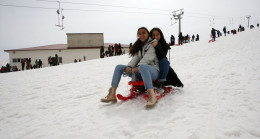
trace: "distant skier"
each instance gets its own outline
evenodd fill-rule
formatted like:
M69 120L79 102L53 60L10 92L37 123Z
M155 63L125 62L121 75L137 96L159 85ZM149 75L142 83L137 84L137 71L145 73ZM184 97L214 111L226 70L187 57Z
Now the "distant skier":
M212 27L211 34L214 41L215 41L216 35L215 29L213 28Z
M180 32L178 37L179 39L179 45L182 45L183 41L183 39L182 32Z
M197 33L196 40L197 41L199 41L199 35Z
M192 38L192 42L194 42L195 36L193 33Z
M226 37L226 26L224 26L223 31Z
M175 38L172 34L170 40L171 38L171 46L174 46L175 44Z

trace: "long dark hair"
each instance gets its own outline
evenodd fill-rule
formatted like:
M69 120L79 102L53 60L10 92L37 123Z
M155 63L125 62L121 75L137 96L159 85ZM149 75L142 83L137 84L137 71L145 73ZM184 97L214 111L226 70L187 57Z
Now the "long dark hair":
M160 43L163 47L167 47L168 49L168 45L161 30L159 28L155 27L156 28L153 28L150 32L149 36L152 38L152 32L156 30L160 33L160 39L158 43ZM157 41L158 41L158 40L157 39Z
M131 48L130 47L129 54L130 56L134 56L141 48L138 46L141 46L143 44L141 40L138 38ZM140 29L142 29L146 30L146 31L149 35L149 32L147 28L145 27L140 27L139 29L138 27L137 36ZM148 36L147 40L149 38Z

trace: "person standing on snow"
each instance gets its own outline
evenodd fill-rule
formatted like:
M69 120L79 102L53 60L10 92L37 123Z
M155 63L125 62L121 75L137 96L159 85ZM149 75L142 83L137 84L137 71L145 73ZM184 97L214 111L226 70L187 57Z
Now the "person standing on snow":
M172 34L170 39L171 41L171 46L174 46L175 44L175 38Z
M226 26L224 26L223 31L226 37Z
M119 54L120 55L122 55L122 47L120 43L118 44Z
M192 42L194 42L195 36L193 33L192 38Z
M42 68L42 62L40 58L39 61L39 68Z
M199 35L197 33L196 40L197 41L199 41Z
M211 34L214 41L215 41L216 35L215 29L213 28L212 27Z
M119 55L119 51L118 44L116 42L114 45L115 52L115 56Z
M25 64L25 60L23 59L21 60L22 70L24 70Z
M181 31L178 37L179 39L179 45L182 45L183 38L182 33Z

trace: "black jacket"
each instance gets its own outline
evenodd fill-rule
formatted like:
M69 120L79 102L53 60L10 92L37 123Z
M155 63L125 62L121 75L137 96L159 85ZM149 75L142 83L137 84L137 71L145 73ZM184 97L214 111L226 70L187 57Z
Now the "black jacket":
M177 87L182 87L184 86L173 69L170 66L169 69L166 79L167 80L165 84L166 85L171 85ZM166 47L162 47L158 42L158 44L155 48L157 57L159 61L164 58L166 58L167 53L169 49L172 49L167 45Z
M167 80L165 84L166 85L171 85L177 87L184 87L183 83L181 82L174 70L170 67L169 68L169 69L166 79Z
M169 49L171 49L168 45L163 47L159 42L158 44L155 48L157 57L159 61L164 58L166 58L166 56L168 52Z

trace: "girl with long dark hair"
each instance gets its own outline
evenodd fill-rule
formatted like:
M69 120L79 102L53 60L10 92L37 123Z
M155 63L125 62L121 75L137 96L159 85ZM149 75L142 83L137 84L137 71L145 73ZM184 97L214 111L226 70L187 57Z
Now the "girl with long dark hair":
M159 86L163 85L166 80L166 76L167 76L170 64L166 56L170 48L168 44L166 42L164 36L162 32L159 28L153 28L150 32L149 36L153 39L156 39L157 41L158 42L154 42L153 45L156 51L156 54L159 61L160 72L158 82L159 80Z
M156 54L159 61L160 74L159 75L158 83L157 87L162 88L163 85L170 85L179 87L183 87L184 86L173 69L170 66L170 64L166 56L170 48L168 44L166 42L164 36L162 32L159 28L153 28L150 32L149 36L153 39L154 39L158 40L152 44L156 51Z

